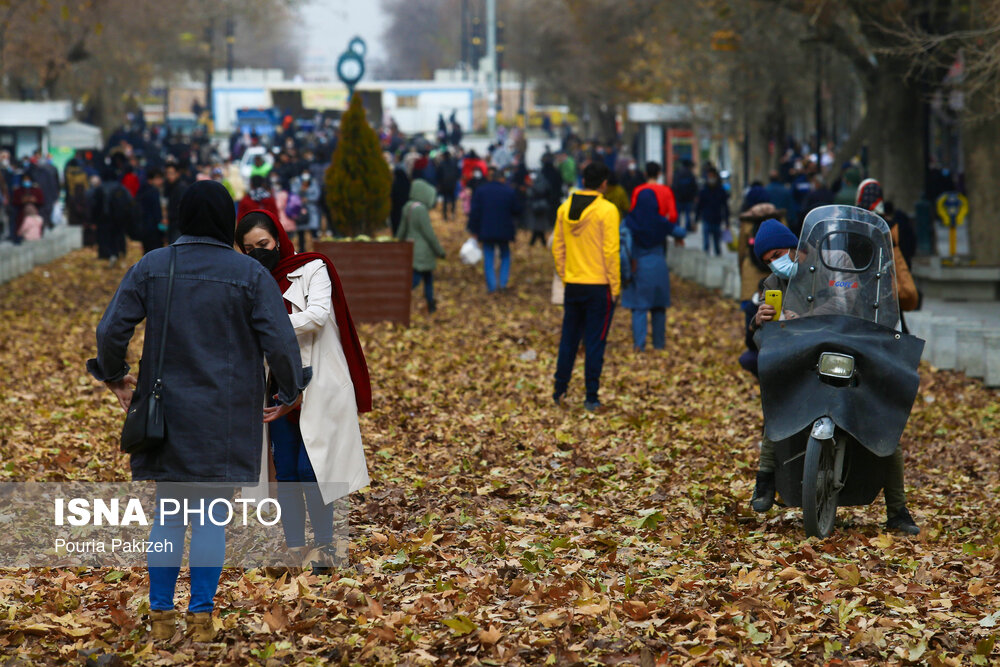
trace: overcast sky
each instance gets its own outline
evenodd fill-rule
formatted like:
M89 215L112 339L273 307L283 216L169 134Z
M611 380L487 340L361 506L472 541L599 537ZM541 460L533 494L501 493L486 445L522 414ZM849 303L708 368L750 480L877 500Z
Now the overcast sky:
M305 66L320 54L331 67L336 63L337 57L346 49L350 39L357 35L364 39L368 47L366 62L370 64L382 59L385 53L381 41L382 33L385 27L385 21L380 0L312 0L301 11L308 34L308 43L303 53Z

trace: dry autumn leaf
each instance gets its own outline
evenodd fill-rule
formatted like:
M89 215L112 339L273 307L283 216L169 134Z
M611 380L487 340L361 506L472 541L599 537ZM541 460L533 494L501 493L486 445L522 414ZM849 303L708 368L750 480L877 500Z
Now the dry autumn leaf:
M913 659L919 664L993 664L999 655L993 638L1000 620L999 565L1000 470L998 393L955 373L922 369L922 391L902 441L909 504L924 532L916 539L883 535L884 504L839 510L840 524L827 540L805 540L799 511L777 509L759 516L749 510L761 421L758 389L738 365L743 317L737 305L674 277L666 350L632 354L628 311L615 312L600 391L609 411L595 416L582 411L582 357L578 361L565 408L551 405L551 385L562 310L549 304L552 264L547 249L514 245L511 291L487 298L479 270L446 259L435 274L439 311L429 318L417 295L410 329L381 324L359 325L375 388L375 410L360 421L373 483L351 497L351 565L321 577L308 573L274 579L259 571L224 570L217 602L223 642L208 648L183 640L169 653L146 636L148 575L141 568L0 570L0 654L28 664L66 664L90 646L127 664L438 664L467 663L528 665L571 662L649 664L883 664ZM127 480L128 461L117 449L122 416L105 389L82 374L84 361L94 352L94 328L126 267L110 270L85 249L4 286L0 308L0 480ZM433 218L451 258L466 237L462 223ZM134 365L141 348L141 327L129 357ZM182 575L178 604L186 604L187 579Z

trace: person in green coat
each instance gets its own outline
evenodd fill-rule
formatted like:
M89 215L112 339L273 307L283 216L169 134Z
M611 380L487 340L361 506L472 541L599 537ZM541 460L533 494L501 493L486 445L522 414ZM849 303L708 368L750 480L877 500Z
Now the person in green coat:
M566 153L562 153L563 158L559 165L559 171L564 183L567 188L574 188L577 184L577 169L576 162L570 154Z
M436 260L446 255L431 225L429 212L436 202L437 192L431 184L422 179L416 179L411 183L409 199L402 212L400 224L395 237L401 240L409 240L414 243L413 254L413 290L423 281L424 285L424 293L429 313L433 313L436 309L433 286L433 272L436 267Z

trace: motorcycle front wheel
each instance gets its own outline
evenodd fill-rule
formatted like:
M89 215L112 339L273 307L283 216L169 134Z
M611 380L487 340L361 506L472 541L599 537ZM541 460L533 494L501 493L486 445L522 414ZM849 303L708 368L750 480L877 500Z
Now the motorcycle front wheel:
M802 506L805 531L807 536L827 537L832 531L836 516L839 485L835 477L836 452L833 442L809 437L804 464L802 486Z

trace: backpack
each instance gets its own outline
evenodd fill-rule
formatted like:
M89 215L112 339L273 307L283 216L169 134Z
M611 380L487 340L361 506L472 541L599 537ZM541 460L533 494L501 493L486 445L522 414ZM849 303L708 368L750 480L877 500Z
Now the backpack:
M145 235L143 227L142 212L138 203L127 189L120 182L114 181L102 185L103 203L102 213L105 219L111 221L117 228L125 233L133 240L142 240Z

